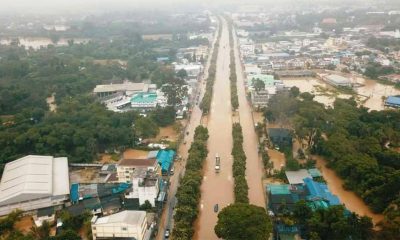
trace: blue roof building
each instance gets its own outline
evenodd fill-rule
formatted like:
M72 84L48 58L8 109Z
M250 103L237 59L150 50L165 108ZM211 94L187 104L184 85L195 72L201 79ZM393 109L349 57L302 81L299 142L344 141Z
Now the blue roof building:
M326 184L318 182L313 181L311 178L305 178L304 181L309 194L308 193L307 199L311 201L318 200L323 200L325 201L330 205L328 206L339 205L341 204L339 198L331 193L328 188Z
M400 108L400 96L389 96L385 101L385 106L391 107Z
M162 174L167 174L171 167L173 163L175 155L175 151L173 150L161 150L159 151L158 151L156 159L161 167Z

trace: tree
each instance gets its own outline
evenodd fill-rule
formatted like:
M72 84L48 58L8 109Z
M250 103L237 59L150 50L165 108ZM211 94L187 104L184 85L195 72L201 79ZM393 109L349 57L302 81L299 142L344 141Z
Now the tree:
M181 79L177 78L173 78L173 79L163 86L161 90L165 95L166 96L168 105L175 107L176 106L181 104L183 99L187 96L187 92L188 90L185 81Z
M265 89L265 83L261 80L257 78L254 82L253 85L256 91L258 92Z
M77 232L71 229L66 229L68 230L63 230L60 235L54 236L56 237L51 237L50 240L79 240L83 239L77 234Z
M236 203L228 206L223 209L218 215L218 220L217 224L214 229L217 236L224 239L229 240L240 240L245 239L260 240L264 240L269 238L272 231L272 226L271 221L267 215L264 208L253 205L240 203Z
M187 71L184 69L180 69L176 74L177 77L181 79L184 79L188 77Z
M154 137L158 134L159 130L158 126L157 125L151 118L147 117L141 117L136 120L134 124L135 124L135 129L137 133L140 137L147 138Z
M150 116L154 122L156 122L160 127L164 127L172 124L175 122L176 112L173 106L168 106L164 108L158 107L152 112L151 112Z
M299 88L295 86L294 86L290 88L290 96L297 98L295 97L299 96L300 92Z
M153 207L149 201L147 200L138 208L141 210L146 211L150 211Z
M35 239L43 240L47 239L50 235L51 226L50 225L47 221L44 221L42 224L42 226L38 227L36 225L31 227L30 232L31 235L35 237Z

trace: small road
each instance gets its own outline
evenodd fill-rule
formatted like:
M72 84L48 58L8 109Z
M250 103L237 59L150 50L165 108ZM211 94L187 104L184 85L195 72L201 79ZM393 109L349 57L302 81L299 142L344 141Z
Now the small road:
M170 185L167 200L161 216L160 223L158 229L157 240L163 240L165 233L166 229L173 229L173 209L176 204L176 197L175 197L179 183L179 179L183 177L187 158L189 149L194 137L194 132L196 128L201 122L202 112L198 105L195 105L197 96L195 96L192 104L194 104L192 111L184 132L184 138L182 142L186 142L186 144L180 144L178 151L178 153L182 158L182 160L176 161L174 165L175 169L175 174L170 177ZM208 59L204 71L204 73L199 82L198 89L199 99L201 100L203 96L205 88L205 84L203 84L206 80L208 76L208 69L210 65L211 56L214 49L212 48L209 53ZM213 47L216 40L217 32L215 32L214 40L212 45ZM190 133L187 136L186 132Z

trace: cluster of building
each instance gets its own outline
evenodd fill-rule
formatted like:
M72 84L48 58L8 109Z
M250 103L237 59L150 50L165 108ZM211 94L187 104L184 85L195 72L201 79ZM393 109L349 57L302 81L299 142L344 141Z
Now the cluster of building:
M327 186L323 181L322 175L318 169L313 168L311 169L303 169L296 171L287 171L285 172L288 184L267 184L266 188L268 199L268 208L271 216L278 216L285 213L290 212L292 213L297 202L301 200L305 201L308 206L314 211L318 209L325 209L331 206L341 205L339 198L330 192ZM300 233L300 227L295 225L288 225L280 221L275 221L274 228L274 232L278 239L295 239Z
M400 38L400 31L397 29L393 31L383 31L384 26L374 25L369 25L353 27L345 27L338 33L333 30L337 24L337 18L327 18L315 23L308 31L291 30L269 30L259 26L280 25L279 20L286 24L296 26L296 16L278 15L272 15L262 12L257 11L231 14L235 24L242 61L247 79L251 79L251 75L272 75L276 78L286 78L315 77L333 86L351 88L359 86L356 77L360 74L368 73L367 69L373 66L393 69L394 74L383 75L379 78L396 83L400 82L399 74L400 70L400 51L396 48L387 47L384 51L373 48L366 41L373 36L378 40L383 38L395 40ZM282 89L279 85L276 89L269 87L262 92L249 88L254 106L264 106L272 94ZM327 70L338 70L333 73Z
M176 157L175 150L165 150L150 151L147 156L133 159L125 156L116 164L68 164L68 159L64 157L57 158L50 156L29 155L6 164L0 185L0 216L6 215L17 209L22 210L25 214L32 215L36 225L41 226L44 221L53 222L57 219L57 228L62 228L62 223L57 217L57 212L64 210L75 216L79 215L86 211L90 211L93 215L92 224L93 239L100 239L110 237L117 237L142 240L149 238L154 226L153 219L155 215L139 209L146 204L160 213L167 195L169 175L173 173L173 164ZM96 177L88 180L80 180L75 172L80 172L82 179L92 171L96 171Z

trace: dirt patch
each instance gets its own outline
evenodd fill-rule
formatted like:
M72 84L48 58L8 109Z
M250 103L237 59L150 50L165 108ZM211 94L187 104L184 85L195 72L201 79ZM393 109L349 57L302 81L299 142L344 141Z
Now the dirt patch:
M254 121L255 123L259 123L259 122L263 123L264 121L264 117L262 112L252 112Z
M119 158L120 157L116 154L101 154L99 162L103 164L110 164L118 162Z
M268 155L269 155L272 162L273 162L274 168L275 170L279 170L286 165L286 160L284 154L274 149L268 149Z
M104 177L100 177L100 168L96 167L88 167L84 168L70 168L70 182L73 183L97 183L104 182Z
M165 127L161 127L159 133L155 138L149 140L158 142L161 141L177 141L179 137L179 131L181 127L180 123L176 124L178 125L173 125Z
M28 233L30 230L33 225L34 227L34 222L32 216L23 216L19 221L15 223L14 228L17 230L21 231L23 233Z
M129 159L143 159L147 158L148 152L148 151L132 149L128 149L123 153L123 157Z

